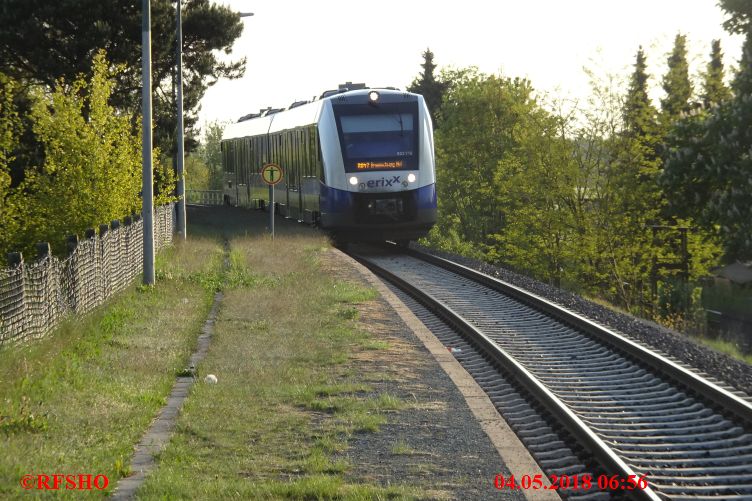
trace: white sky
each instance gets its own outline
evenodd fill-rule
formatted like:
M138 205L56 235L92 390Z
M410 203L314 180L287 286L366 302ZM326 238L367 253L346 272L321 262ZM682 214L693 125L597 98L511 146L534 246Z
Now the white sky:
M237 11L256 14L241 21L246 25L242 36L235 43L232 57L248 57L246 73L242 79L232 81L222 80L206 92L198 121L231 121L267 106L285 107L297 100L309 99L346 81L404 88L421 72L422 52L429 46L439 68L477 66L482 72L529 78L534 88L557 98L586 100L590 85L582 67L596 69L598 74L615 73L626 77L631 71L639 44L646 50L656 100L661 97L660 80L677 31L687 35L691 73L695 75L706 68L712 38L720 38L727 70L738 62L743 38L729 35L722 29L723 14L715 0L524 0L464 0L460 2L417 0L342 1L322 0L214 0Z

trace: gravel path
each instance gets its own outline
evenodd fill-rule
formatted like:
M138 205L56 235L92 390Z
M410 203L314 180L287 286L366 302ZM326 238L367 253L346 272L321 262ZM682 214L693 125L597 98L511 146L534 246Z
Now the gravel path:
M405 484L421 486L429 499L483 500L488 499L525 499L521 491L496 490L493 485L494 476L499 473L509 476L509 471L459 391L420 341L382 297L372 301L359 305L360 325L377 340L388 343L388 349L364 350L354 360L353 369L361 380L371 386L375 395L388 394L397 397L406 404L405 408L388 414L388 423L375 433L359 433L349 441L349 448L340 455L353 467L347 472L351 482L371 481L382 485ZM363 282L358 273L350 267L336 266L336 276L358 282Z

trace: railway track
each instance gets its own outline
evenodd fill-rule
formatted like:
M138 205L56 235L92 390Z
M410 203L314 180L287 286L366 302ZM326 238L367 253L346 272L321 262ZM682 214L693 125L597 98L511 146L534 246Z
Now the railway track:
M626 338L525 291L455 263L413 251L362 248L354 256L401 291L401 296L446 346L452 347L458 360L468 369L549 475L573 478L616 478L615 489L609 491L571 486L560 491L565 497L589 499L626 496L642 499L752 499L752 404L748 399L716 384ZM630 488L629 476L647 479L647 487Z

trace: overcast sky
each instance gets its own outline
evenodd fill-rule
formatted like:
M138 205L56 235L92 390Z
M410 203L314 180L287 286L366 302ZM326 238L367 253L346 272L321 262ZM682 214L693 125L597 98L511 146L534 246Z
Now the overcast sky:
M285 107L295 101L314 97L347 81L406 88L421 70L422 52L430 46L439 68L477 66L481 71L529 78L536 89L558 98L584 100L589 93L588 79L582 70L586 65L601 74L614 73L629 75L639 46L645 47L654 88L653 99L660 98L660 78L665 70L666 58L678 31L688 36L690 70L694 75L706 67L712 39L721 38L726 68L737 64L743 38L726 34L721 25L724 17L715 0L482 0L443 2L420 0L340 1L324 0L296 1L274 0L217 0L237 11L256 14L242 20L245 28L230 57L248 57L246 73L243 79L219 82L205 93L199 121L231 121L266 106Z

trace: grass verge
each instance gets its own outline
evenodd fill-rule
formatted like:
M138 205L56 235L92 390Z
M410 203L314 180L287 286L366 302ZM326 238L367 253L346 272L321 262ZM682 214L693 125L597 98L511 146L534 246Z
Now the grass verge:
M70 319L45 339L0 351L0 473L0 499L27 497L30 493L21 489L20 480L24 474L103 474L109 478L109 492L120 477L127 474L133 447L165 402L177 374L184 366L194 348L198 334L210 307L215 286L221 279L222 246L217 239L196 238L160 253L157 262L157 284L153 287L133 286L88 316ZM85 491L32 491L35 497L80 497ZM87 495L100 497L105 493L94 490Z
M695 337L694 339L711 348L722 353L724 353L732 357L742 361L752 366L752 354L746 354L742 352L736 344L725 340L702 337Z
M284 236L276 238L238 239L231 242L231 259L238 288L227 291L215 327L215 335L209 353L199 367L200 378L211 372L219 378L216 385L198 384L193 387L179 418L171 443L161 455L158 468L137 493L143 499L280 499L385 499L421 497L419 489L408 486L382 487L366 483L349 483L344 476L350 465L332 457L347 448L353 434L377 432L391 413L407 405L392 395L374 393L367 383L356 380L350 362L353 351L381 347L357 328L355 304L375 297L375 291L333 278L319 267L317 256L326 251L326 242L319 237Z

